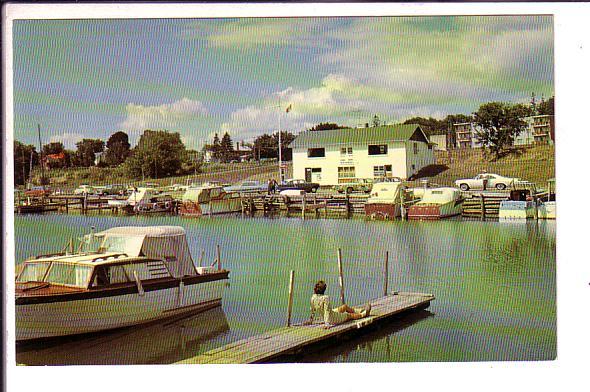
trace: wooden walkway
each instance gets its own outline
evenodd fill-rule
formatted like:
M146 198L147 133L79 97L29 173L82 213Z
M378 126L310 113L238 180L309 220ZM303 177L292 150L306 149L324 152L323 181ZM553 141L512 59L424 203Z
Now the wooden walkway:
M304 349L331 339L360 332L364 328L383 321L397 314L415 309L428 307L435 296L430 294L403 292L395 292L390 295L371 301L372 307L371 316L358 320L351 321L325 329L323 324L318 323L308 326L296 325L281 328L256 336L237 341L194 357L176 363L180 364L239 364L271 362L282 356L296 353Z

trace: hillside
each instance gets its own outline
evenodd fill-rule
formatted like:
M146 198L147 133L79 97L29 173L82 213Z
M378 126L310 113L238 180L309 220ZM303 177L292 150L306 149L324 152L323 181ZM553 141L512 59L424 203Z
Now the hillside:
M545 187L548 179L555 177L555 146L541 145L521 148L496 161L484 158L480 149L471 149L457 150L445 152L440 150L436 152L436 165L420 172L420 177L430 177L434 183L451 186L456 179L473 177L477 174L485 171L511 177L516 177L536 183L540 187Z

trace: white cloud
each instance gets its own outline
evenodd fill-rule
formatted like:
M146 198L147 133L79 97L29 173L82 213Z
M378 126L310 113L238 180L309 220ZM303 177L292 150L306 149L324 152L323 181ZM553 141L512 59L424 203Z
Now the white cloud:
M66 149L72 149L72 150L76 148L76 143L80 141L84 138L84 135L80 133L65 133L58 135L54 135L50 137L50 142L61 142Z
M184 122L189 121L207 114L208 112L204 105L199 101L191 100L185 97L178 101L168 104L164 104L156 106L145 106L132 103L127 104L126 108L127 116L124 121L118 124L119 128L131 134L135 134L140 133L147 129L165 129L174 130Z

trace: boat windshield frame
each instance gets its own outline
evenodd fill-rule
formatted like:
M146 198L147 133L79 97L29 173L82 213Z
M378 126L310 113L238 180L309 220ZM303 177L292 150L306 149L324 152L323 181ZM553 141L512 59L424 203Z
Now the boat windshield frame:
M27 283L31 282L42 283L48 283L52 285L69 287L83 289L87 289L93 274L94 266L58 260L53 261L26 261L23 269L16 278L16 283ZM67 278L71 278L71 275L74 274L75 281L78 282L78 277L82 278L80 283L75 283L71 284L53 280L47 280L54 269L60 267L71 267L71 271L66 271ZM42 280L27 280L25 281L21 280L22 275L24 274L28 267L32 267L37 266L42 264L46 264L48 265L43 274ZM76 272L86 270L84 274L76 275Z

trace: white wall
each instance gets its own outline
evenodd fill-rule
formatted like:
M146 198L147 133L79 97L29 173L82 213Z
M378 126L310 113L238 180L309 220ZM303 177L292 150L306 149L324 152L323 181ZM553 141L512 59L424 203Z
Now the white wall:
M368 155L368 145L349 145L327 146L325 152L325 157L315 158L308 158L307 153L307 148L301 148L293 149L293 178L301 179L305 179L305 168L322 168L320 185L334 185L338 184L338 167L351 166L355 166L355 178L374 178L373 174L374 166L388 165L392 165L392 175L404 178L408 178L408 172L406 166L406 143L402 142L388 143L388 153L384 155ZM353 151L352 155L341 155L340 151L341 147L352 147ZM429 160L421 154L419 158L415 158L415 163L420 165L423 160ZM432 162L434 160L433 151L429 149ZM427 145L423 143L417 143L425 149L427 149ZM413 149L408 152L412 153Z
M406 178L412 175L417 173L421 168L435 163L434 148L429 149L427 144L422 142L418 142L410 140L406 142L407 148L407 165L406 163L407 170L407 174L401 178ZM417 154L414 153L414 145L418 146L417 147Z

